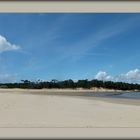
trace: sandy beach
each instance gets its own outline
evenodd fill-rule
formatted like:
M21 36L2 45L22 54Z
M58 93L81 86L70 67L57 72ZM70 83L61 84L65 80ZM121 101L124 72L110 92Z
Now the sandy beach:
M140 105L139 100L127 99L110 98L98 97L90 97L78 96L86 92L84 91L77 91L75 96L65 96L73 94L69 91L57 91L50 90L52 91L46 90L36 90L10 89L0 89L0 127L29 127L41 127L39 128L46 127L48 128L53 127L66 127L77 128L81 127L85 128L104 127L140 127ZM38 94L42 92L43 94Z

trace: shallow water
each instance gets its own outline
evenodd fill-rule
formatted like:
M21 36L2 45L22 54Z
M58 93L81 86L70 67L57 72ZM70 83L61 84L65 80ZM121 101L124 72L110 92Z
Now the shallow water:
M98 92L96 93L86 93L86 96L99 97L108 97L121 98L127 98L136 99L140 99L140 92L132 92L120 93L122 92L118 93L115 93L115 94L111 92Z
M115 95L115 97L124 98L129 98L136 99L140 99L140 92L127 92L129 93L124 93L117 95Z
M107 97L115 96L121 94L123 93L119 93L109 92L91 92L89 93L85 93L85 96L100 97L104 97L109 96ZM117 95L115 95L115 94L116 94Z

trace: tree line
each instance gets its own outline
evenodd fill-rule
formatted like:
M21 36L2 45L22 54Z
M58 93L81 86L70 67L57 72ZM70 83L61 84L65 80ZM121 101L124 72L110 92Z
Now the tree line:
M95 80L87 80L89 79L74 81L72 79L61 81L59 81L55 79L54 79L50 81L43 81L39 80L35 82L27 80L21 80L21 82L17 83L2 83L0 84L0 88L15 88L32 89L41 89L45 88L49 89L54 88L62 89L69 88L74 89L79 88L90 89L94 87L101 88L113 89L118 90L140 90L140 84L129 83L121 82L105 81L98 80L94 79Z

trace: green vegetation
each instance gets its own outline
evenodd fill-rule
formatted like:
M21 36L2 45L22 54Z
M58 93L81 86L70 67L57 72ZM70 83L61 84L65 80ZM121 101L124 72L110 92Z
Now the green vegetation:
M121 90L140 90L140 84L136 84L120 82L107 81L93 80L89 80L87 79L83 80L79 80L76 82L70 79L69 80L59 81L55 79L53 79L53 80L49 82L50 81L43 81L39 80L35 82L34 82L27 80L21 80L21 82L19 83L2 83L0 84L0 88L15 88L32 89L36 89L49 88L47 89L56 88L62 89L67 88L71 88L73 89L78 88L82 88L89 89L93 87L102 88L112 89Z

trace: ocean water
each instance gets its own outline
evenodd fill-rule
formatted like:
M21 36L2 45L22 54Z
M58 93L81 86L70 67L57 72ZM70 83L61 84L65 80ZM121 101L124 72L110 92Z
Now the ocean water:
M140 99L140 92L130 92L126 93L123 93L118 95L114 95L114 97L123 98L129 98L136 99Z
M123 93L119 92L121 93L116 93L116 95L113 94L115 93L107 92L98 92L96 93L86 93L85 96L99 97L107 97L120 98L127 98L136 99L140 99L140 92L129 92Z

